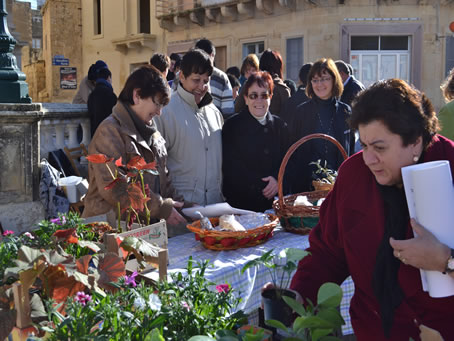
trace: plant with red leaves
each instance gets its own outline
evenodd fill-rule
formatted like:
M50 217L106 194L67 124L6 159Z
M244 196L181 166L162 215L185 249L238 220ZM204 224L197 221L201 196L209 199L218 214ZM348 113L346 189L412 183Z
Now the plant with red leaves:
M110 165L115 159L109 158L103 154L92 154L87 156L87 160L93 163L104 163L108 169L112 177L113 181L104 188L106 190L112 190L116 197L126 196L128 199L129 206L121 208L119 200L117 203L118 229L120 233L122 230L120 222L122 213L127 212L126 222L129 230L134 220L141 224L148 225L150 222L150 211L146 203L150 200L150 191L147 184L144 183L144 173L147 172L155 175L159 175L156 169L156 162L147 163L142 156L136 156L131 158L127 164L123 165L121 157L114 162L115 169L113 172ZM139 213L144 211L145 219L141 220Z

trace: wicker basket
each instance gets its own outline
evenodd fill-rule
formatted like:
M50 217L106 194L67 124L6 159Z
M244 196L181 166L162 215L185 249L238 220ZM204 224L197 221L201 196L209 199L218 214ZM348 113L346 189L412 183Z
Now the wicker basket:
M310 202L314 202L326 197L331 188L289 195L284 197L283 194L283 178L288 161L297 148L304 143L310 140L319 138L334 143L341 153L345 160L348 156L341 144L335 139L329 135L317 133L308 135L295 142L289 149L285 155L281 164L278 175L278 200L274 200L273 207L281 222L281 226L289 232L300 234L308 234L318 219L319 213L319 206L303 206L305 205L294 206L294 202L298 195L303 195L307 196Z
M234 250L240 248L249 247L261 244L267 241L273 234L273 230L277 225L279 220L277 216L272 214L267 214L271 222L270 223L256 228L243 231L228 231L208 230L200 228L200 219L186 226L191 231L195 233L196 240L200 240L203 246L208 249L217 251L228 250ZM215 226L219 225L219 218L210 218L210 222Z
M314 186L315 191L321 191L319 190L326 191L330 191L334 186L334 184L332 183L326 183L321 181L315 180L312 181L313 188Z

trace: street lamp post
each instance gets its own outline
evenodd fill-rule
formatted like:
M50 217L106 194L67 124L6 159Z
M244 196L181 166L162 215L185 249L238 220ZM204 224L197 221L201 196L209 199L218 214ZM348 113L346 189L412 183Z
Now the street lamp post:
M0 103L31 103L31 99L28 92L28 85L25 80L26 76L17 66L16 58L12 52L16 43L16 41L10 33L7 24L7 14L5 0L0 0Z

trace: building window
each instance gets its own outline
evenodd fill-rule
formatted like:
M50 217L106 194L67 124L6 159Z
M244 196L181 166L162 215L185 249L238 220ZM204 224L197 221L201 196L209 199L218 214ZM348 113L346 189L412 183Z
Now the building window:
M243 60L247 55L251 54L255 54L260 58L261 55L264 51L264 42L262 41L258 42L247 43L243 44L243 50L242 54L243 56Z
M446 37L446 59L445 72L445 76L448 76L451 69L454 68L454 37Z
M102 17L101 4L101 0L94 0L94 33L95 35L99 35L102 34Z
M138 0L140 1L139 10L139 23L140 21L139 33L151 33L150 26L150 0Z
M286 40L286 78L298 82L299 80L299 71L303 63L303 40L302 36L297 38L291 38Z
M410 79L410 64L411 38L408 36L351 36L351 45L350 62L353 67L355 77L359 79L366 87L381 79L398 78L402 79L409 83Z
M32 41L32 47L38 49L42 48L41 47L41 39L37 38L33 38Z

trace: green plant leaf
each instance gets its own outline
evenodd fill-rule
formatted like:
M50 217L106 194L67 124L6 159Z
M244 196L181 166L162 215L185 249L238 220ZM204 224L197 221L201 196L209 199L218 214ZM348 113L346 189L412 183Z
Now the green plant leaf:
M302 328L312 328L331 329L335 327L335 325L334 324L330 322L318 317L319 316L309 316L301 320L300 324L298 325L299 329Z
M327 328L329 329L316 329L312 331L312 341L317 341L321 338L325 336L326 336L332 332L332 328Z
M303 305L299 302L292 298L287 296L283 296L283 300L296 312L301 316L302 316L306 315L306 311Z
M148 333L144 340L145 341L165 341L164 337L161 335L160 331L156 328L155 328L149 333Z
M17 259L21 261L25 262L29 264L33 264L37 259L43 256L43 252L39 250L31 248L27 246L24 245L19 249Z
M33 320L42 318L43 317L47 317L47 313L43 304L42 300L38 294L33 294L31 299L30 302L31 313L31 317Z
M317 302L318 306L323 307L334 307L334 308L339 306L341 302L343 294L340 286L334 283L329 282L323 284L320 288L318 292L317 298Z
M274 249L272 249L258 257L247 262L243 267L241 271L241 275L242 274L248 269L252 267L255 267L262 264L268 267L270 266L270 262L274 259L273 253Z
M198 336L194 336L192 337L187 341L215 341L217 340L208 336L196 335Z
M82 247L86 247L90 249L91 250L96 253L100 251L101 249L97 244L97 243L90 241L79 240L78 243L78 245Z
M296 264L302 259L308 255L309 255L309 252L302 249L294 248L287 248L283 250L282 250L279 255L282 258L286 258L287 262L292 262Z
M286 331L288 331L288 329L282 322L275 320L266 320L265 323L268 327L269 326Z
M317 316L327 321L328 321L337 327L339 327L345 324L345 322L340 313L336 308L325 308L327 309L320 310Z

